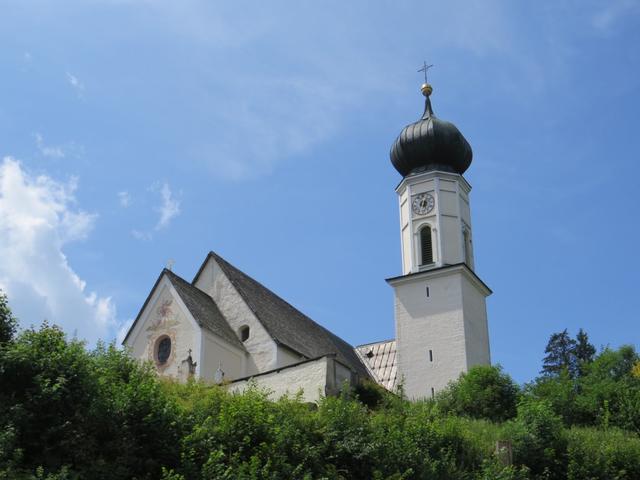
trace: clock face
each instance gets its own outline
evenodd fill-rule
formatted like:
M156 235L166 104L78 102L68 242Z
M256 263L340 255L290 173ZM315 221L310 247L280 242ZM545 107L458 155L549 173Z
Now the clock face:
M435 200L433 196L424 192L423 194L417 195L413 200L412 204L412 208L415 213L419 215L424 215L432 211L435 204Z

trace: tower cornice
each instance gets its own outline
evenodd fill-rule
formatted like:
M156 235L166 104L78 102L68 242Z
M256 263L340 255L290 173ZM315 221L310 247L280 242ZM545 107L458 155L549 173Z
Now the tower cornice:
M408 274L389 278L385 280L389 285L394 287L413 282L440 277L448 276L452 273L458 272L464 275L482 291L486 297L493 293L491 289L479 278L477 274L464 263L458 263L460 264L448 265L428 270Z
M395 191L399 194L409 185L415 183L438 177L439 178L446 178L459 182L467 194L471 191L472 187L470 184L462 175L454 173L437 170L433 170L431 171L410 175L403 178L399 183L395 189Z

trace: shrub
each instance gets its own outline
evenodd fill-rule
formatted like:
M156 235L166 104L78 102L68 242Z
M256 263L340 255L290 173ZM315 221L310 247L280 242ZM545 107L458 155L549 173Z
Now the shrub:
M12 429L12 438L5 437L2 442L11 441L21 454L20 468L33 472L38 468L62 478L83 471L83 477L96 479L157 478L163 465L172 466L178 463L180 431L175 409L170 399L163 395L156 377L147 366L142 365L114 347L101 346L94 352L88 352L80 341L67 341L63 332L57 327L44 324L40 330L28 329L0 351L0 426Z
M467 373L462 373L457 381L451 383L438 397L438 402L442 409L456 415L469 416L473 418L482 418L494 421L503 421L514 417L516 413L516 408L519 392L518 388L509 375L503 373L500 366L474 366Z
M566 439L564 438L562 421L553 411L548 402L531 399L524 399L518 406L517 418L509 424L507 428L508 436L513 440L513 455L515 464L528 466L534 478L564 479L566 466Z
M581 480L585 479L596 480L634 480L640 478L640 438L617 429L612 429L605 431L592 428L572 428L568 435L568 467L567 476L568 480Z

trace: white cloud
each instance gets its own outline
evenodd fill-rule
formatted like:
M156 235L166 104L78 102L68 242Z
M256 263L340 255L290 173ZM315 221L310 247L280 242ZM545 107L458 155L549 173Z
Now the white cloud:
M136 239L142 241L150 241L153 237L151 233L147 231L143 231L135 229L134 228L131 232L132 236Z
M130 206L132 202L129 192L125 191L122 191L117 193L120 205L124 208L126 208Z
M179 215L180 211L180 201L174 198L167 182L164 182L160 190L162 202L158 210L160 214L160 217L155 227L155 230L159 230L168 227L172 219Z
M142 241L149 241L153 239L153 233L165 229L170 225L171 221L181 213L180 206L180 200L174 196L168 183L164 182L165 183L152 185L148 190L151 192L160 192L161 204L155 208L159 215L158 221L153 229L145 230L135 229L131 230L131 235L136 239Z
M96 292L86 292L86 284L71 267L63 251L63 246L69 242L86 238L92 229L97 216L78 209L75 204L74 192L78 186L75 178L63 184L45 175L33 177L26 172L19 162L7 156L0 164L0 266L0 287L8 294L11 305L23 326L40 323L45 319L62 327L69 333L76 332L78 336L92 343L111 334L116 325L115 306L110 297L101 297Z
M68 82L75 91L79 98L82 98L82 96L84 92L84 84L74 75L68 72L66 74Z
M36 145L41 154L46 157L57 158L61 158L65 157L65 153L62 147L58 146L51 146L45 145L43 137L40 133L35 133L34 136L36 143Z

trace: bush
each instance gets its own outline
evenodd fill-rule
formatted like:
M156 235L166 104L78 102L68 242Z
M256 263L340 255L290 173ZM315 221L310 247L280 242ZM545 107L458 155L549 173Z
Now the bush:
M568 469L567 476L568 480L581 480L585 479L596 480L634 480L640 478L640 438L617 429L611 429L606 431L590 428L584 429L572 428L568 435Z
M500 366L474 366L467 373L462 373L457 381L450 383L446 389L438 395L438 403L443 410L457 415L468 416L475 418L481 418L499 422L515 417L516 413L516 406L519 394L518 388L509 375L503 373Z
M513 455L515 464L528 466L534 478L563 479L566 468L566 439L564 438L562 421L553 411L549 402L525 399L518 406L517 418L507 426L508 437L513 440Z
M64 476L73 476L74 472L82 472L85 479L158 478L162 465L173 466L178 463L180 431L177 412L170 399L164 396L154 373L113 346L100 346L95 352L87 352L83 344L77 341L67 341L60 328L44 324L40 330L26 330L0 351L0 425L6 431L0 443L10 442L20 455L19 467L33 473L38 468Z

